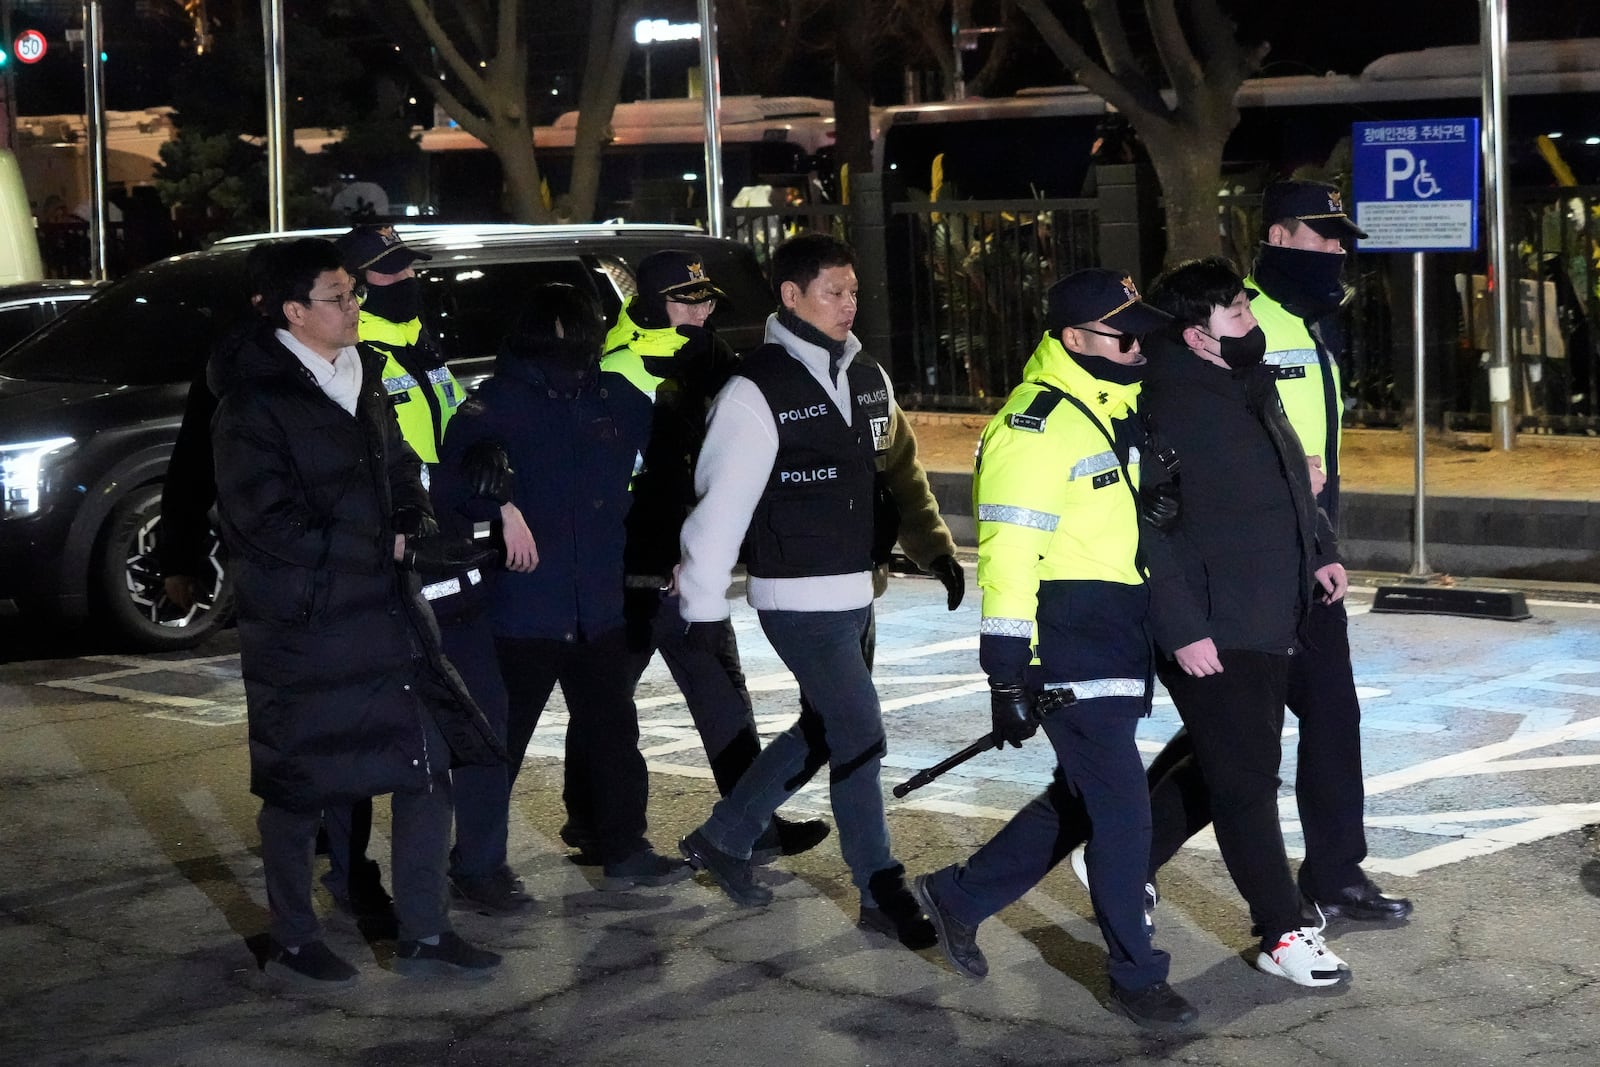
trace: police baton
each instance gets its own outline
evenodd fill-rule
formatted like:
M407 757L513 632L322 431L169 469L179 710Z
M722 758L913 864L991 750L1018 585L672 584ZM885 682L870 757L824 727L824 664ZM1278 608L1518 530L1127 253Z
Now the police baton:
M911 792L932 782L940 776L984 752L992 750L997 747L997 739L992 731L958 752L932 766L916 772L910 779L893 787L892 792L895 798L902 798Z
M1001 747L1003 743L992 731L963 749L932 766L916 772L910 779L893 787L891 792L895 798L899 799L928 784L949 771L986 751ZM1063 687L1043 691L1034 697L1032 710L1035 719L1041 722L1049 714L1077 702L1072 689Z

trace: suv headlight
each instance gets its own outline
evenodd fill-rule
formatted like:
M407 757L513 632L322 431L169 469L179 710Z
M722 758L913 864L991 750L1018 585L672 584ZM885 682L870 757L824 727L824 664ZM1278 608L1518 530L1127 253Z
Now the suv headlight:
M32 513L39 508L43 469L48 458L74 444L72 437L58 437L49 439L14 443L0 443L0 517L10 518Z

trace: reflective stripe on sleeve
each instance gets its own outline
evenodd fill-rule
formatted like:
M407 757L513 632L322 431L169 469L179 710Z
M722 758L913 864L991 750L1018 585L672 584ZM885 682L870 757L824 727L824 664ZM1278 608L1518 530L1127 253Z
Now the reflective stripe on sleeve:
M432 601L443 597L458 594L463 590L459 578L452 578L445 581L430 584L422 587L421 592L425 599Z
M1071 469L1070 478L1074 480L1084 477L1096 475L1121 466L1116 454L1108 450L1092 456L1086 457L1078 461Z
M391 395L399 392L403 392L418 386L416 378L408 373L397 377L385 377L383 381L386 391Z
M450 371L444 367L440 367L428 371L427 377L430 382L436 384L441 384L450 381L452 378Z
M978 506L978 521L999 522L1052 532L1056 529L1060 518L1056 515L1037 510L1008 505L985 504Z
M1031 619L1022 619L991 617L981 619L980 633L985 635L1031 639L1033 632L1034 624Z

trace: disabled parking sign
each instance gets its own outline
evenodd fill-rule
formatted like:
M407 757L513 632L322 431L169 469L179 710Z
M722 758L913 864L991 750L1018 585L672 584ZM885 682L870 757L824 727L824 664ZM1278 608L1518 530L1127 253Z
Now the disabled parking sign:
M1480 143L1478 118L1456 118L1354 123L1352 127L1353 186L1356 224L1369 235L1356 243L1361 251L1476 251L1478 244Z

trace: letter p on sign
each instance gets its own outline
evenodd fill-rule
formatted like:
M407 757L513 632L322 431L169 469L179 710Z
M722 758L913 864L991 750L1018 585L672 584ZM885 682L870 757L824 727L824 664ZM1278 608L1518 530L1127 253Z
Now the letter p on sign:
M1395 187L1398 182L1403 182L1411 178L1415 172L1415 158L1412 152L1406 149L1391 148L1385 151L1385 175L1386 187L1385 198L1391 200L1395 198Z

